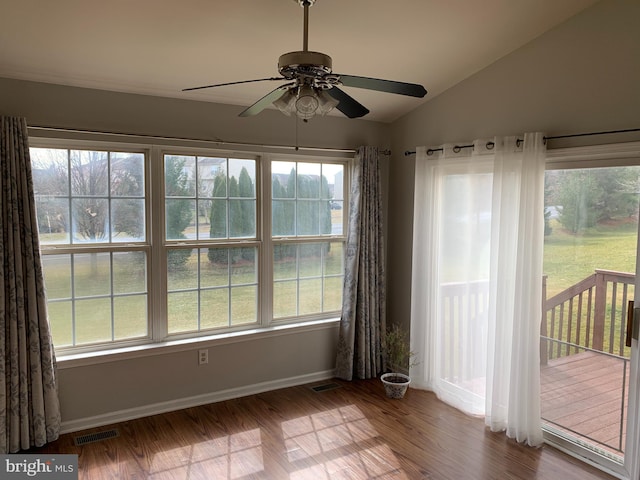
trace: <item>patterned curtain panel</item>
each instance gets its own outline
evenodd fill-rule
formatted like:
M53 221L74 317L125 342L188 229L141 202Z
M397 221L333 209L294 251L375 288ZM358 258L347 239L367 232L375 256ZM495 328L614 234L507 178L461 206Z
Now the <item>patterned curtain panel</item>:
M60 413L55 370L55 360L48 321L38 236L26 121L20 118L0 117L0 236L1 271L0 276L0 453L11 453L43 445L58 438L60 427Z
M336 376L346 380L352 380L354 376L361 379L376 377L382 371L381 336L386 328L385 313L386 303L380 171L379 167L378 150L374 147L360 147L356 155L350 194L350 222L347 235L347 251L345 257L345 275L342 312L336 367Z

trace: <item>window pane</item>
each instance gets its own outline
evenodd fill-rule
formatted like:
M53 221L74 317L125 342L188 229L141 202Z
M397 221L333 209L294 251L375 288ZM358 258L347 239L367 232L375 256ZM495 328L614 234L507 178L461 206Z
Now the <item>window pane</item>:
M343 165L318 163L279 162L272 162L272 236L297 236L340 235L343 231L342 205L343 201Z
M69 231L69 221L70 217L69 208L69 200L65 198L58 198L46 195L35 194L38 227L41 245L56 244L67 244L70 242Z
M248 248L235 248L230 250L231 264L231 282L233 285L246 284L255 284L257 281L257 252L255 247L250 247Z
M225 158L206 157L197 157L198 189L198 196L201 198L209 198L213 196L219 196L226 197L226 188L219 189L214 195L215 186L220 185L224 186L226 183L227 161Z
M231 248L220 247L196 249L197 255L193 255L179 268L170 269L168 280L169 302L169 333L178 333L224 327L240 324L253 323L257 322L258 276L257 266L258 262L256 247Z
M289 200L274 200L272 203L272 232L273 236L294 236L296 232L295 228L296 210L296 205L295 201Z
M205 329L229 327L229 291L226 289L219 289L205 290L201 292L201 328Z
M197 238L200 240L207 239L211 238L211 223L212 200L208 199L200 199L196 201L197 209L198 218L197 227Z
M58 348L74 345L73 319L72 306L72 301L66 301L60 302L48 300L47 309L50 324L52 337L54 346Z
M43 255L42 258L43 271L47 296L48 300L67 298L71 298L72 295L71 255Z
M195 197L196 178L195 157L187 156L179 156L167 155L165 158L165 197L169 198L174 197Z
M272 171L272 198L275 199L291 198L292 199L296 197L296 162L283 162L275 161L271 163Z
M137 337L143 337L147 335L147 299L146 295L132 295L130 296L118 297L114 299L114 340L120 340L129 339Z
M107 295L111 294L111 266L110 261L111 255L108 253L92 253L88 254L77 254L73 255L73 280L75 296L80 297Z
M57 348L99 342L109 342L148 335L147 294L147 269L145 252L109 252L54 255L46 254L42 256L44 278L47 290L48 310L54 344Z
M245 286L243 287L233 287L231 290L231 325L237 325L249 323L253 323L257 321L257 286Z
M166 236L168 240L190 239L195 240L238 238L252 238L256 236L256 160L230 159L214 157L198 157L165 155Z
M112 197L140 197L144 196L144 155L139 153L131 153L115 152L110 154L111 179L110 184Z
M167 272L168 290L171 291L197 288L198 284L198 264L195 258L191 259L193 252L191 248L172 248L167 251Z
M207 249L201 249L200 258L200 265L201 271L200 284L202 288L209 287L227 286L229 283L229 277L230 275L228 261L229 252L227 248L209 248Z
M136 153L31 148L34 184L39 232L42 245L77 243L98 243L144 241L146 237L145 216L144 154Z
M274 246L274 263L273 267L274 277L275 280L282 280L294 278L297 278L297 266L298 262L297 255L297 246L293 244L279 244Z
M230 234L229 236L233 238L242 237L255 237L256 227L256 221L255 200L229 200L230 216Z
M227 198L228 195L227 190L227 176L226 163L223 165L221 165L218 171L212 179L213 183L210 196L216 198Z
M198 330L198 291L189 291L187 292L174 292L168 294L167 303L168 331L170 334L175 333L179 333Z
M331 219L331 229L330 231L332 235L343 235L343 206L344 206L342 201L330 201Z
M87 196L91 197L100 196L104 197L108 194L109 174L109 170L108 153L103 151L89 151L71 150L69 154L71 167L70 174L72 196Z
M91 343L106 342L112 341L112 319L111 302L109 298L97 298L95 299L82 299L75 302L75 320L76 345Z
M227 201L224 200L215 199L211 201L210 220L210 238L227 238L228 235L227 230Z
M338 311L341 309L343 277L343 242L319 242L315 243L294 244L290 243L275 245L273 269L274 273L273 313L274 319Z
M195 218L196 208L195 200L190 200L168 199L165 204L166 212L165 216L166 226L166 240L176 240L191 239L195 238L195 226L193 222Z
M304 244L299 246L300 258L300 277L317 277L322 275L322 253L327 244L319 244L316 243L312 244Z
M338 275L342 276L344 272L344 267L343 244L339 242L326 243L327 249L324 256L324 264L323 266L325 275Z
M286 282L276 282L274 285L273 312L274 318L282 318L295 316L297 312L297 281L288 281Z
M255 198L256 194L255 185L256 181L255 176L255 160L231 159L229 160L230 178L234 179L237 178L238 190L237 195L230 191L229 196L233 197L234 196L246 198Z
M319 199L320 197L321 173L321 164L315 163L298 163L297 180L297 197L302 198Z
M146 292L146 280L147 276L146 267L146 254L143 252L117 252L113 254L113 290L115 294L126 294Z
M112 211L111 226L112 227L111 238L111 242L123 242L123 243L144 241L146 237L145 228L145 203L143 199L113 199L111 202Z
M343 279L342 277L325 277L323 288L323 311L340 311L342 307Z
M73 198L71 203L72 211L71 223L72 225L72 243L99 242L109 242L109 233L108 202L106 199L88 198Z
M32 173L36 196L69 196L69 164L68 151L64 149L30 148L30 156L32 167Z
M322 279L310 279L308 280L301 280L299 284L299 304L299 314L302 315L322 312L322 299L323 295L322 286Z

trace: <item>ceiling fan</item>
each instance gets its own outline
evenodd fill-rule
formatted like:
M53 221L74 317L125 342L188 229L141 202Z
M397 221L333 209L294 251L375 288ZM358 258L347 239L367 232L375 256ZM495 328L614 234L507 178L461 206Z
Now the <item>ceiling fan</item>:
M315 115L325 115L335 107L349 118L358 118L370 113L368 109L338 87L342 86L353 87L421 98L428 92L422 85L365 77L332 73L332 58L324 53L308 51L308 30L309 8L317 0L293 0L304 8L303 39L303 50L286 53L279 57L278 70L281 76L209 85L187 88L181 91L190 91L239 84L266 81L288 81L276 88L240 113L239 116L244 117L256 115L272 103L286 115L295 114L306 122Z

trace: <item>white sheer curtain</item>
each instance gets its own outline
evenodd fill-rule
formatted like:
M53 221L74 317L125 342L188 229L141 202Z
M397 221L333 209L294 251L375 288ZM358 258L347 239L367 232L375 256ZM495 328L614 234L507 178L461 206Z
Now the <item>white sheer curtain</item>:
M442 400L470 414L483 415L488 426L495 431L506 431L508 436L533 446L542 443L539 391L539 330L541 321L544 169L545 155L543 135L525 134L523 138L510 137L476 140L473 148L457 148L452 144L428 151L424 146L417 149L414 218L411 342L412 350L420 352L420 364L411 371L413 386L434 391Z

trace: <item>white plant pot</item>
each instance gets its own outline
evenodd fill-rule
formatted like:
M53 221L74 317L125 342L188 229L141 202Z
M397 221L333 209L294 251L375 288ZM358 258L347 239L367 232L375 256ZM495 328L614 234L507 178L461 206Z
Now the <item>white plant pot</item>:
M410 377L401 373L392 373L394 372L381 375L381 380L384 386L387 397L395 399L399 399L403 398L411 381ZM399 378L403 381L398 381Z

